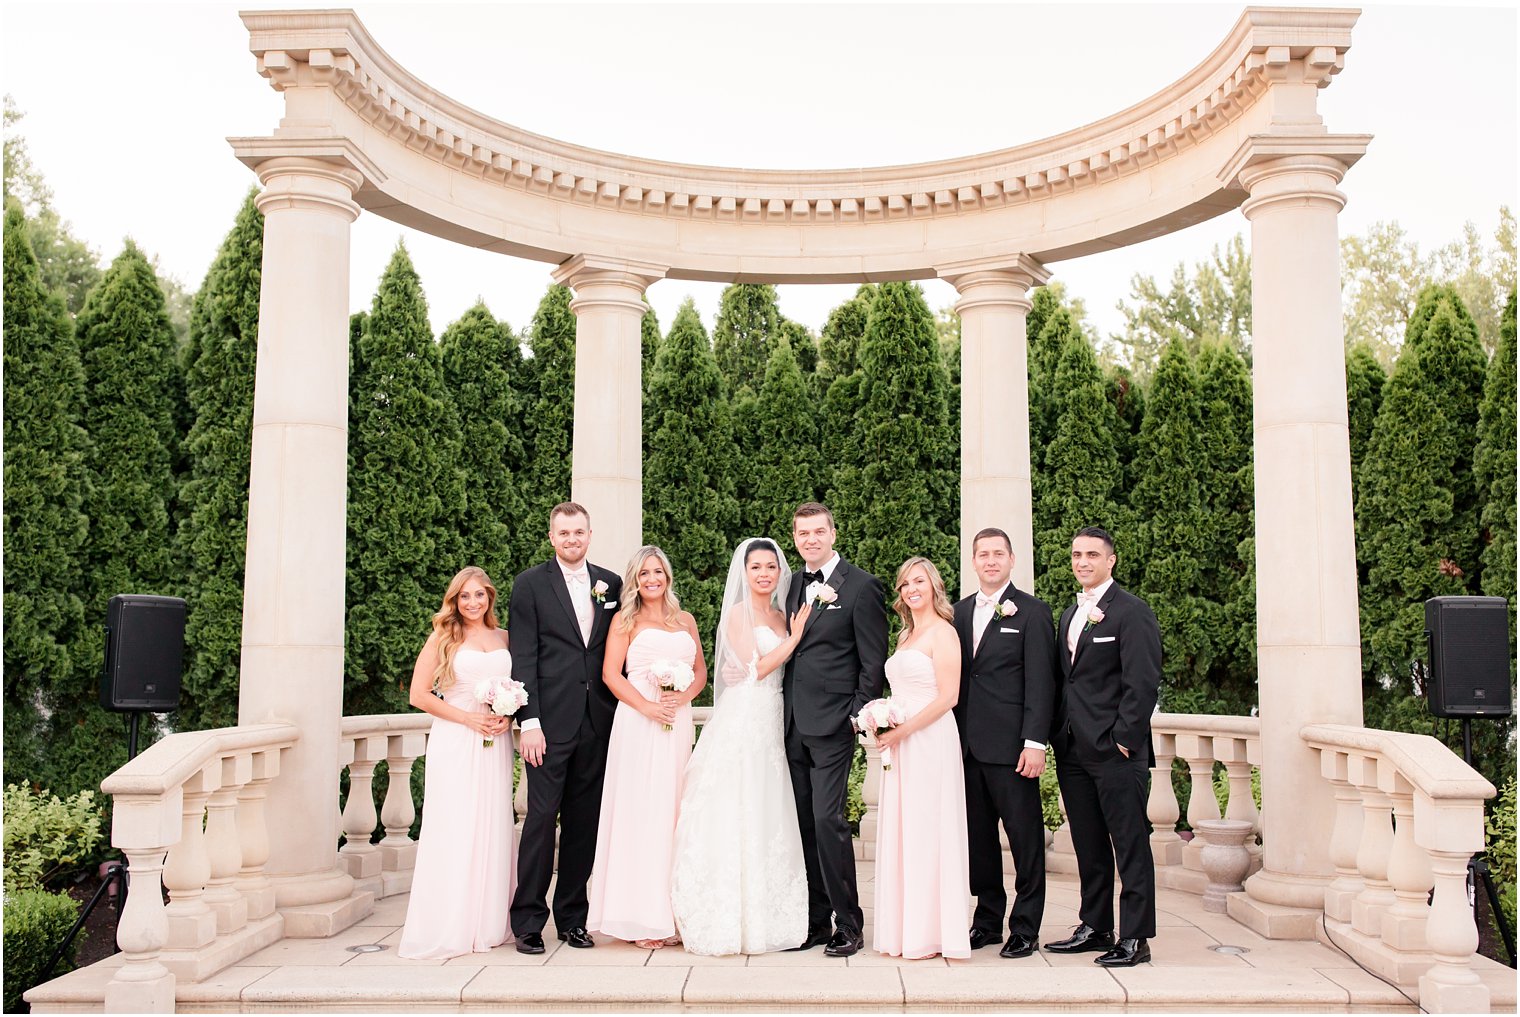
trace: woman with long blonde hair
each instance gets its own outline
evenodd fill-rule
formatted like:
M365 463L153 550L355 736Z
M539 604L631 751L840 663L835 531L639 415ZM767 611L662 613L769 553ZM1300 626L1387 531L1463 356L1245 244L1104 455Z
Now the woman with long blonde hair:
M963 766L959 733L952 711L960 695L961 643L952 623L953 610L937 567L928 558L915 556L897 570L895 611L903 621L896 652L885 663L893 700L905 709L906 721L876 737L880 747L892 750L892 767L883 773L878 824L873 947L880 953L907 958L970 956L967 908L969 873Z
M676 825L684 772L695 737L690 704L706 684L706 666L694 617L682 609L673 589L671 564L662 549L648 545L635 552L623 576L623 603L607 637L602 679L618 700L610 738L590 890L588 927L652 951L676 940L670 890ZM690 681L683 690L662 686L662 677L689 671Z
M496 589L483 569L470 565L455 574L432 621L433 630L416 661L409 688L410 704L434 717L428 743L422 826L409 906L397 955L417 959L439 959L488 950L509 940L508 907L515 884L512 799L512 755L508 717L498 716L476 699L476 684L511 677L507 634L496 621Z

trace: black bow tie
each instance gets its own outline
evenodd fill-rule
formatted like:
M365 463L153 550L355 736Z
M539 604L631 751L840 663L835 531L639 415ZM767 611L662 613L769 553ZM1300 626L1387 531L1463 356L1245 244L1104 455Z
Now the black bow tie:
M815 582L820 584L825 583L825 577L822 571L813 571L803 570L803 576L804 584L807 585Z

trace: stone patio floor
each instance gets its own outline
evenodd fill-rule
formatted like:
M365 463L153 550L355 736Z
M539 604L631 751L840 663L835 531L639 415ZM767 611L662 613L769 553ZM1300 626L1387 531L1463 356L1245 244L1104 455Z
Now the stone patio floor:
M1411 999L1365 972L1339 951L1318 942L1265 940L1225 915L1205 912L1198 896L1164 888L1158 891L1158 936L1152 941L1153 963L1126 970L1099 969L1090 954L1064 957L1045 953L1007 961L989 946L963 961L893 959L870 952L873 865L862 861L859 868L867 950L847 960L827 958L822 951L716 958L691 955L676 946L653 952L598 935L596 950L570 950L547 929L548 952L535 958L518 954L511 945L446 961L408 961L395 956L409 896L387 897L359 924L327 940L284 940L201 983L178 986L180 1012L722 1011L779 1011L1202 1011L1419 1012ZM33 1012L100 1012L104 985L120 962L120 955L56 980L43 989ZM1075 923L1079 896L1074 877L1051 874L1041 942L1062 938ZM1515 1011L1515 972L1484 960L1479 973L1490 986L1494 1013ZM377 953L353 953L348 948L369 943L386 947ZM1241 947L1241 952L1217 952L1219 946Z

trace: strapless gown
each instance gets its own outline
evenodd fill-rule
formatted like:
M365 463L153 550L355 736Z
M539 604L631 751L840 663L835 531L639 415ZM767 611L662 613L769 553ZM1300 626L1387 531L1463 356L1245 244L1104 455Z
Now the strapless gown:
M691 754L694 732L690 706L679 707L670 731L619 701L610 736L589 899L588 929L624 940L665 939L676 934L670 891L676 826L684 771ZM677 660L692 665L697 646L687 632L649 628L639 632L630 644L625 665L630 683L646 700L657 701L662 690L649 673L651 665L660 660Z
M434 717L426 757L422 823L406 920L397 955L414 959L439 959L488 950L510 940L508 909L515 887L512 787L512 743L510 734L498 735L492 748L483 746L481 736L464 725ZM511 675L511 658L507 649L484 651L461 648L454 657L456 680L443 694L444 701L466 712L486 711L472 696L475 681Z
M676 858L672 881L673 909L684 947L689 953L709 955L756 954L793 948L807 936L808 893L801 837L783 739L781 674L778 670L760 680L748 678L726 688L688 763L676 834ZM774 650L783 638L764 626L755 628L756 646L761 655Z
M888 955L917 959L938 953L951 959L970 957L968 926L969 875L963 765L958 731L952 712L947 712L930 725L910 735L893 749L892 768L883 772L877 844L873 949ZM910 718L935 698L937 690L932 659L916 649L900 650L885 662L892 698L903 705Z

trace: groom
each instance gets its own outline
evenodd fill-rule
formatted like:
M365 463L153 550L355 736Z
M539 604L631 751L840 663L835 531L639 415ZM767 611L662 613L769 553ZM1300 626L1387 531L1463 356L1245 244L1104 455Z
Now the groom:
M815 607L784 673L785 744L802 837L809 894L809 924L802 950L825 944L828 956L849 957L863 947L863 915L859 903L853 847L845 814L848 778L857 739L852 717L883 689L887 628L883 587L875 577L843 560L834 550L835 532L833 517L824 505L809 501L794 512L794 541L806 569L793 579L788 595L788 617L810 601Z
M586 929L589 906L586 888L593 866L603 780L616 701L601 679L606 637L619 600L621 580L615 573L586 562L591 536L589 512L576 502L565 502L551 509L549 534L555 557L516 576L510 597L509 634L514 677L525 685L529 700L519 711L521 757L528 768L528 806L519 844L517 889L511 904L510 919L518 953L543 954L542 932L550 912L546 900L554 865L556 818L559 825L559 869L553 909L558 938L579 949L596 945Z

